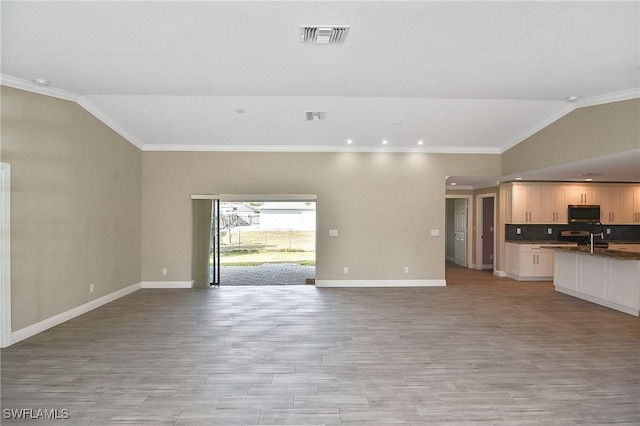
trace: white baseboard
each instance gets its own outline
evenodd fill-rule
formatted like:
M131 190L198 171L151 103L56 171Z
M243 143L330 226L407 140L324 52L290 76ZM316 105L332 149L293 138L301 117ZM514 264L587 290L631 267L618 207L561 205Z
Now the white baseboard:
M141 289L141 283L135 284L81 305L70 310L59 314L24 328L11 333L11 340L10 345L14 344L74 318L115 300Z
M442 279L443 280L316 280L315 286L327 288L331 287L336 288L340 287L344 288L353 287L422 287L446 286L446 280Z
M640 316L640 310L630 307L622 305L596 297L592 296L563 287L555 286L555 290L562 293L593 303L597 304L616 310L632 315L637 317Z
M507 277L507 275L505 271L501 271L496 269L494 269L494 275L500 277Z
M141 288L146 289L154 288L157 289L178 289L193 288L193 281L146 281L141 283Z

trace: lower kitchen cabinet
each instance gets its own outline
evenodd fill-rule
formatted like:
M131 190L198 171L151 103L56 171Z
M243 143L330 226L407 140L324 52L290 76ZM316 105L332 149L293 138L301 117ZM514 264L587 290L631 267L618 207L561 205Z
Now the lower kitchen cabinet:
M549 281L553 280L554 263L554 254L552 250L540 247L548 244L529 244L507 243L505 245L506 253L506 275L511 278L521 281Z

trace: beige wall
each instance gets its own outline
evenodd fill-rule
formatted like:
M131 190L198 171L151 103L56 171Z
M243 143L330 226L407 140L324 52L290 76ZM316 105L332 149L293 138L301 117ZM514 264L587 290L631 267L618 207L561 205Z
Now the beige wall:
M75 103L1 86L2 101L1 160L11 164L12 331L16 331L126 287L140 282L141 234L141 152ZM95 293L88 292L90 283L95 284Z
M143 182L142 281L191 281L191 194L317 194L317 278L321 280L367 280L444 279L445 239L445 176L462 174L499 175L499 155L460 155L400 153L223 153L201 152L143 152ZM440 229L441 237L430 237L430 229ZM339 230L339 237L328 237L329 229ZM343 273L343 266L349 266L349 275ZM403 273L404 266L409 266L410 274ZM168 275L161 275L162 268L167 268Z
M566 163L605 155L640 149L640 99L630 100L577 109L502 154L502 175L506 175L553 166Z

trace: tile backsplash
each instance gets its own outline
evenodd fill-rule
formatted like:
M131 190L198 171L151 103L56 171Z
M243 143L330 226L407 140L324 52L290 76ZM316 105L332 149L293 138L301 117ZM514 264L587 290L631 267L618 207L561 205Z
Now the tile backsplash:
M507 224L505 227L505 241L556 241L560 239L559 236L561 230L590 230L590 224L538 225L517 225ZM630 242L640 242L640 225L605 225L603 227L605 231L605 240L621 242L629 241ZM610 229L611 233L606 235L607 229ZM517 233L518 227L522 233ZM547 232L551 228L551 235Z

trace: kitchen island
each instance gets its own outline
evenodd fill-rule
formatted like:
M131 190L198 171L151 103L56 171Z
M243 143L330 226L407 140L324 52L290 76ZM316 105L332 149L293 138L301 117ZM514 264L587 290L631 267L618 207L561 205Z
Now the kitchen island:
M548 247L555 250L554 273L554 283L556 291L627 313L636 316L640 316L640 253L634 252L595 248L592 254L588 247Z

